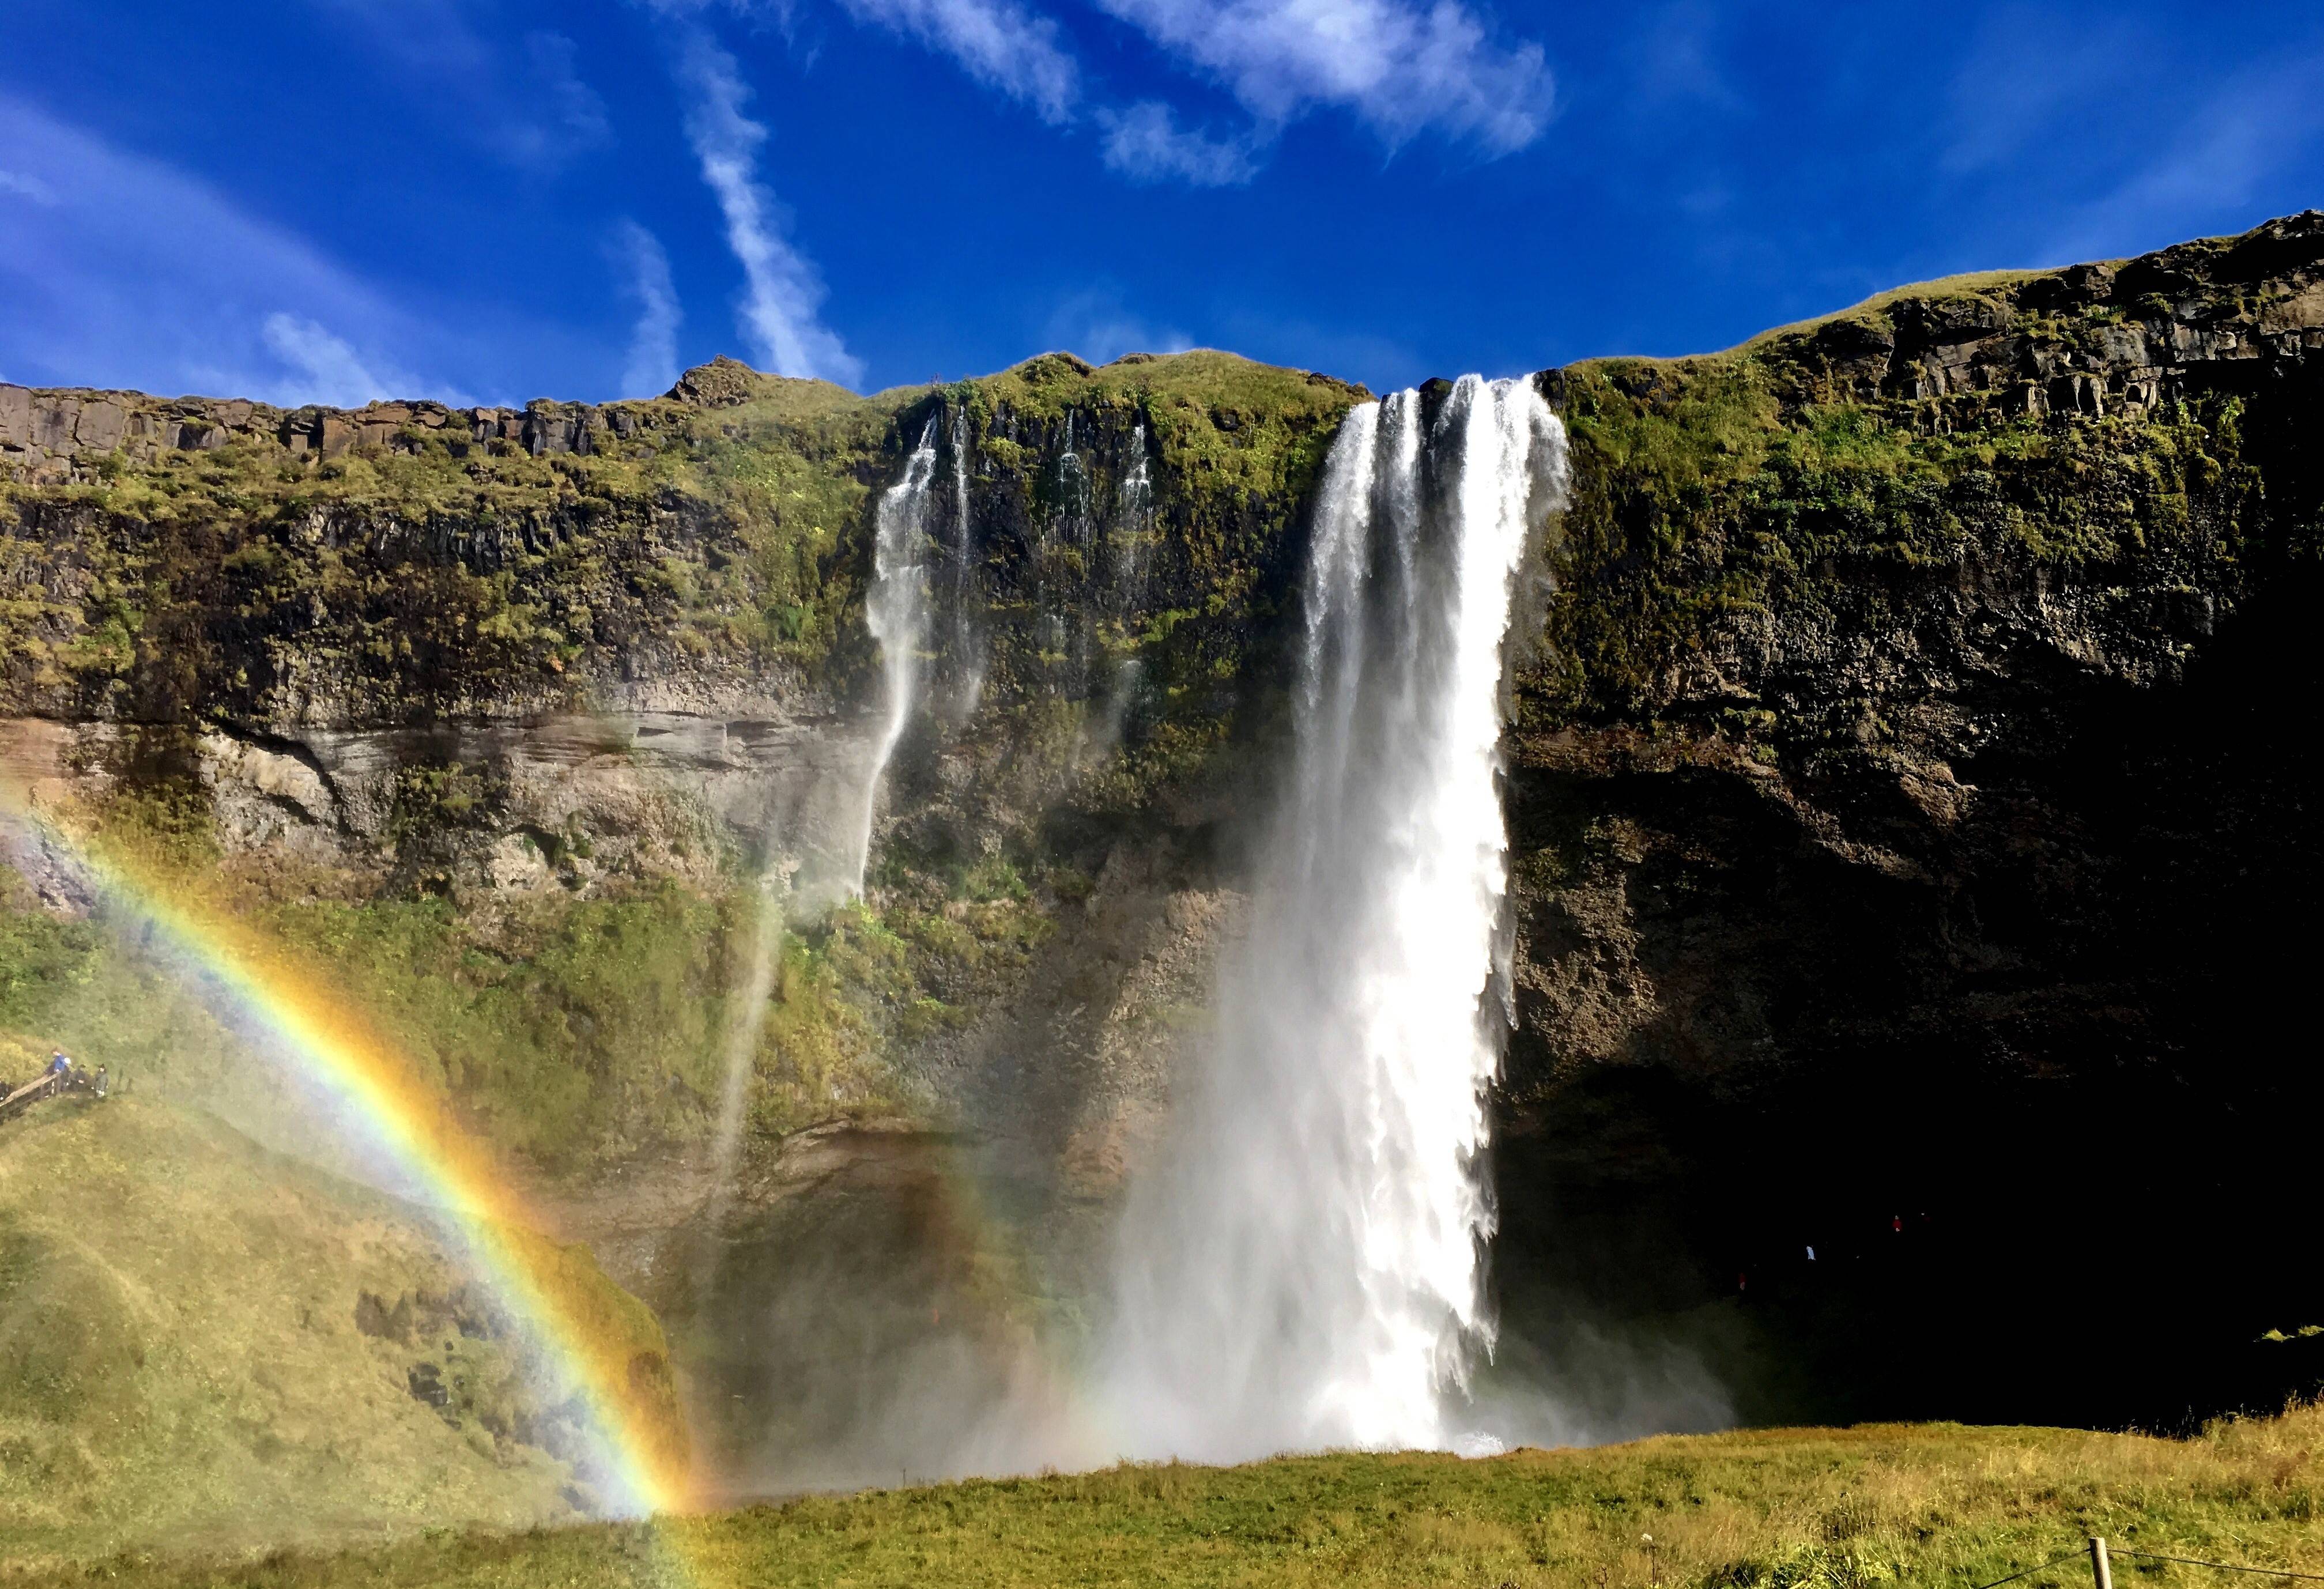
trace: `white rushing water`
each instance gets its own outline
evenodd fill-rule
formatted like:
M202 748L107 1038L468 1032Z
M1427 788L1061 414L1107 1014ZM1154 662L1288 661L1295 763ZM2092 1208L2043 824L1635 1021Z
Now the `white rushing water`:
M973 605L975 586L976 557L969 481L968 453L971 437L965 406L953 411L950 439L954 511L954 540L950 551L950 648L954 675L952 682L950 709L954 725L964 723L973 716L980 700L984 673L978 651Z
M1485 1102L1507 1032L1506 836L1499 791L1504 643L1525 550L1564 490L1564 432L1530 383L1461 381L1424 433L1421 398L1411 391L1350 411L1326 463L1305 579L1293 764L1263 861L1250 935L1220 978L1217 1029L1157 1163L1133 1188L1120 1235L1115 1305L1098 1366L1118 1450L1226 1462L1291 1448L1448 1446L1462 1435L1460 1403L1474 1354L1492 1343L1480 1265L1494 1219L1480 1162L1489 1137Z
M1116 612L1126 615L1137 612L1145 602L1148 569L1156 519L1146 428L1141 420L1135 423L1130 446L1130 463L1121 483L1112 533L1111 595Z
M927 523L936 454L936 418L931 414L899 481L883 494L876 512L873 577L867 595L867 625L881 646L886 707L865 776L861 824L853 856L853 894L861 895L881 781L918 701L929 640L931 605L927 586Z

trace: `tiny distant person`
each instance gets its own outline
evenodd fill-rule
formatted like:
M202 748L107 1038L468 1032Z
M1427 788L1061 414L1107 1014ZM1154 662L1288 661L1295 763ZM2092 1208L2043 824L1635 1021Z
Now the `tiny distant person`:
M109 1084L106 1066L101 1063L96 1069L92 1082L93 1094L97 1098L102 1099L107 1096Z
M73 1061L59 1049L53 1051L51 1060L48 1068L48 1075L52 1078L61 1079L69 1072Z

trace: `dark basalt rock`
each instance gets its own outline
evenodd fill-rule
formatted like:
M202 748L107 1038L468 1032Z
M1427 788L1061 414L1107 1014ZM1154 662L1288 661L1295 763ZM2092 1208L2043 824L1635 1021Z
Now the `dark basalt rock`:
M1746 1416L2170 1423L2304 1390L2316 1366L2256 1338L2324 1316L2324 1287L2287 1255L2303 1243L2307 1123L2323 1108L2308 997L2324 849L2313 819L2324 674L2302 619L2323 596L2324 217L2311 212L2229 239L1958 292L1906 293L1727 359L1566 374L1578 474L1546 662L1525 684L1510 779L1519 1020L1501 1102L1499 1274L1517 1328L1571 1341L1576 1318L1688 1338L1738 1387ZM1723 413L1700 467L1656 482L1605 449L1615 427L1685 429Z

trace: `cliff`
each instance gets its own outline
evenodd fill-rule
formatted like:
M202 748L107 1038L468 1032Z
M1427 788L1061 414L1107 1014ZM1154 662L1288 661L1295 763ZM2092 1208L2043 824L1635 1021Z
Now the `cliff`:
M401 403L342 413L103 393L11 393L0 436L23 460L0 494L9 595L0 637L0 763L15 789L90 809L161 864L208 875L355 979L507 1141L564 1164L700 1138L715 1094L726 982L757 882L816 873L861 819L880 686L862 611L877 501L922 435L939 443L927 555L945 561L945 621L932 637L930 718L904 747L873 910L813 921L779 978L791 1020L777 1127L899 1104L887 1038L951 1033L1016 984L1030 942L1087 899L1111 831L1209 786L1296 556L1297 508L1355 387L1213 353L1089 366L1053 355L984 381L862 398L717 363L651 403L461 412ZM70 914L70 881L32 860L33 889Z
M1054 354L986 380L862 397L715 364L653 402L454 411L415 402L346 412L0 388L0 640L9 779L271 920L376 1007L481 1125L573 1192L576 1226L703 1353L786 1272L886 1279L896 1320L933 1312L996 1352L1033 1310L1065 1311L1089 1234L1160 1109L1219 947L1233 938L1313 482L1352 386L1213 353L1089 366ZM2324 216L2119 263L1930 283L1701 359L1598 361L1536 377L1572 432L1573 495L1517 650L1508 774L1518 1021L1497 1108L1506 1353L1600 1372L1608 1337L1677 1341L1710 1360L1749 1415L2151 1418L2282 1391L2298 1375L2253 1337L2324 1316L2324 1295L2280 1261L2304 1191L2285 1122L2313 1114L2301 1002L2317 699L2301 617L2318 584ZM700 1187L650 1217L605 1193L605 1171L697 1162L763 888L805 875L858 814L879 687L862 610L879 501L924 437L936 448L926 553L945 568L925 701L890 771L864 902L799 919L779 954L756 1065L752 1200L727 1295L694 1295L661 1263ZM3 1021L66 1024L123 974L62 877L32 859L11 911ZM1010 1253L969 1252L930 1127L963 1131ZM2064 1327L2022 1311L2092 1266L2131 1285L2118 1325ZM130 1014L124 991L101 1037L161 1070L211 1050ZM709 1402L779 1392L780 1365L701 1358Z
M1558 374L1578 471L1540 662L1523 679L1508 799L1517 848L1521 1004L1501 1164L1508 1282L1732 1339L1739 1381L1768 1336L1798 1355L1755 1387L1777 1401L1812 1383L1826 1414L2161 1420L2224 1402L2269 1403L2317 1370L2255 1338L2324 1309L2324 1296L2280 1261L2304 1178L2287 1126L2324 1103L2307 1063L2307 918L2320 875L2313 821L2318 664L2303 633L2324 548L2324 216L2311 214L2126 262L1910 288L1710 359L1597 364ZM2055 1299L2078 1270L2108 1277L2079 1323ZM1693 1253L1633 1289L1628 1253Z

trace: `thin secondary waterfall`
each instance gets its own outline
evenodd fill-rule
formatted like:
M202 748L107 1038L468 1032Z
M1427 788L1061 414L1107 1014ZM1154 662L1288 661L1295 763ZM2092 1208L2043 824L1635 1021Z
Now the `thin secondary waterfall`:
M758 1051L776 974L785 924L785 895L788 880L771 860L762 870L752 901L751 931L740 980L731 988L719 1110L712 1139L713 1185L705 1232L714 1238L722 1230L730 1207Z
M973 541L968 481L967 451L970 437L965 407L954 411L952 441L956 535L954 551L956 579L964 587L973 566Z
M1120 1232L1114 1313L1100 1366L1120 1448L1129 1454L1235 1461L1286 1448L1445 1446L1452 1439L1473 1353L1492 1344L1480 1261L1495 1222L1480 1161L1489 1137L1485 1102L1506 1035L1506 839L1499 792L1503 655L1515 583L1529 540L1563 497L1563 430L1530 383L1467 377L1426 425L1415 391L1350 411L1325 466L1305 584L1293 758L1245 945L1221 975L1215 1036L1155 1170L1134 1187Z
M1053 563L1049 554L1061 545L1077 554L1070 562L1074 572L1064 575L1057 588L1048 583L1059 571L1055 569L1036 587L1038 644L1063 656L1065 665L1051 677L1061 684L1068 699L1086 700L1091 679L1092 615L1082 604L1087 555L1093 538L1091 476L1075 446L1076 416L1069 408L1064 415L1063 439L1056 472L1056 498L1042 532L1044 564Z
M1147 434L1142 420L1134 425L1130 448L1130 463L1120 485L1112 540L1111 595L1117 612L1128 615L1143 604L1155 514Z
M1091 486L1088 471L1074 444L1075 416L1070 409L1065 412L1063 445L1057 466L1064 536L1068 544L1083 545L1090 539L1089 503Z
M1102 535L1093 537L1090 551L1097 578L1091 614L1084 617L1084 631L1110 629L1117 643L1132 628L1148 598L1149 553L1157 518L1146 430L1143 420L1134 422L1127 450L1127 466L1119 481ZM1074 760L1076 771L1101 764L1120 749L1126 729L1145 685L1143 662L1108 651L1110 661L1081 727Z
M955 723L965 723L973 714L980 699L983 679L982 658L977 654L975 624L972 612L976 561L969 480L968 452L971 438L965 405L953 411L951 442L954 513L954 537L950 557L950 649L954 675L950 709Z
M927 583L927 522L936 453L936 417L931 414L899 481L883 494L876 513L873 578L867 596L867 625L881 645L887 707L866 773L860 834L853 857L853 893L861 895L881 780L917 703L929 637L930 604Z

